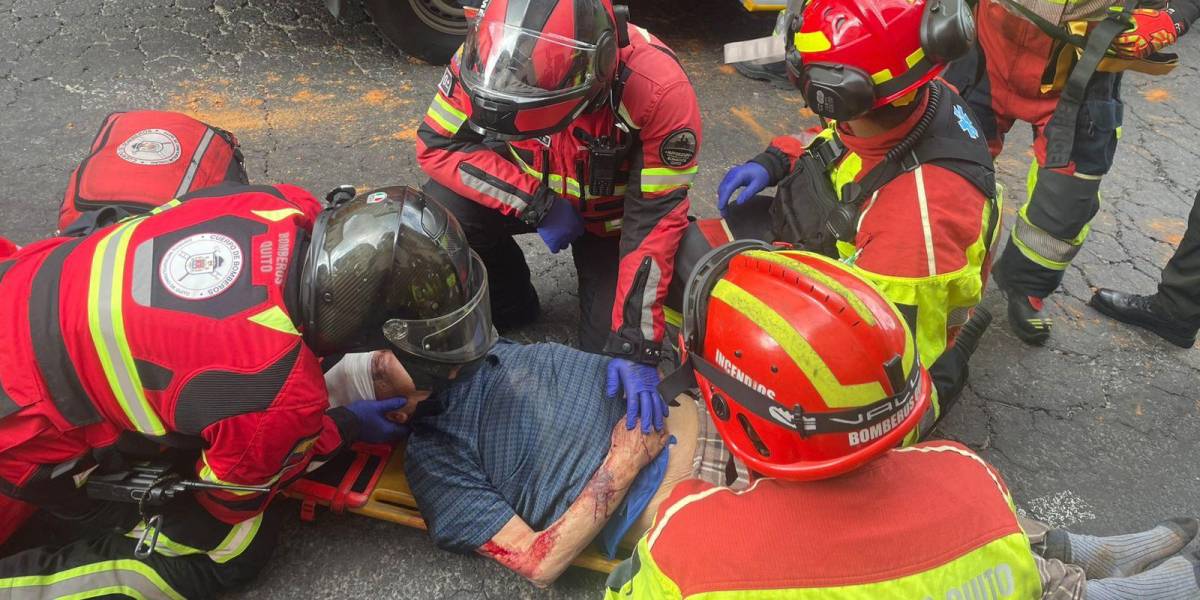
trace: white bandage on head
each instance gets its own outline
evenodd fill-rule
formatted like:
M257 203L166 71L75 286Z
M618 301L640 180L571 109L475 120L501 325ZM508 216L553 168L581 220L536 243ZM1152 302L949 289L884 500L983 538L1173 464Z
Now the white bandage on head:
M329 397L329 402L331 407L343 406L361 400L376 400L372 373L373 353L357 353L346 355L331 369L324 375Z

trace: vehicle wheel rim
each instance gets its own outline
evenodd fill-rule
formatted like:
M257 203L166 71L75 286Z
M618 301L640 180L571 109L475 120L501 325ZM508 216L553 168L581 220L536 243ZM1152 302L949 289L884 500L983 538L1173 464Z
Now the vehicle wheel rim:
M434 30L451 35L465 35L467 31L467 24L462 7L455 0L407 0L420 20L426 25Z

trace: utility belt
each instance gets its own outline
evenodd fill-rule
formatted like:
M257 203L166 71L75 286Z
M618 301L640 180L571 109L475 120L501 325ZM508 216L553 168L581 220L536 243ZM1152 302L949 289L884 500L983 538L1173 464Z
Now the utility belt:
M1042 82L1043 93L1061 90L1062 94L1054 113L1044 130L1047 141L1045 168L1063 168L1070 164L1079 112L1085 100L1088 84L1097 72L1116 73L1131 70L1152 75L1163 75L1171 72L1178 64L1178 55L1160 52L1142 60L1125 59L1109 55L1109 49L1118 36L1128 28L1134 10L1138 8L1165 8L1166 3L1161 0L1125 0L1117 12L1109 2L1085 15L1097 18L1055 22L1026 5L1031 0L999 0L1006 6L1035 25L1055 41Z
M885 159L863 176L843 186L840 197L829 174L849 152L834 130L831 137L820 137L810 145L798 160L794 171L779 183L775 200L770 209L773 239L794 244L803 249L838 259L837 242L853 243L856 236L862 205L879 190L901 174L912 171L924 164L935 164L959 175L977 187L992 202L991 221L988 225L987 240L998 221L994 167L987 147L981 139L967 137L963 131L952 131L957 120L967 118L967 108L939 82L929 86L929 100L924 114L911 133L889 151Z

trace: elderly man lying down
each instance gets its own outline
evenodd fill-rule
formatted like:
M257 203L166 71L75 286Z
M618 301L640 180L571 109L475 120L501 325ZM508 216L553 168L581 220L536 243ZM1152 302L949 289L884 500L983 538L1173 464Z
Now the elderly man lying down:
M626 428L626 403L605 390L610 359L551 343L523 345L501 341L476 373L434 393L419 392L406 371L389 352L349 356L326 376L334 402L406 396L409 403L392 417L412 427L406 458L407 477L435 544L447 550L487 555L541 587L552 583L594 538L612 554L622 537L632 543L649 527L658 506L678 482L691 477L737 488L747 482L745 468L731 459L704 408L685 395L669 413L662 433Z

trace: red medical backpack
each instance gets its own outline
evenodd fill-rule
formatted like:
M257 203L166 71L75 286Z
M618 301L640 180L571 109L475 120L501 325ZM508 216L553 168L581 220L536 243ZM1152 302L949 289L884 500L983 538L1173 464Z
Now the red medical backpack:
M90 153L72 174L60 210L58 229L64 230L84 213L112 206L134 214L150 210L186 193L228 182L249 183L238 142L233 134L179 113L154 111L115 112L108 116L92 144Z

